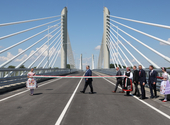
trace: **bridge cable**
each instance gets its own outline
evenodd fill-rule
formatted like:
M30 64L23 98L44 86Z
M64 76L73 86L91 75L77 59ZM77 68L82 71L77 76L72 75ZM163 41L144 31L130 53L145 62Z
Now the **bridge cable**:
M110 34L111 40L111 44L115 45L116 44L116 42L112 36ZM125 54L119 46L117 43L118 50L119 48L123 54L127 59L128 60L129 60L130 65L131 63L130 61ZM123 59L120 53L119 54L119 55L124 63L127 68L127 65ZM113 42L114 40L114 44ZM117 46L115 46L115 47L116 47ZM132 65L133 67L133 64Z
M47 52L45 51L49 48L48 47L37 57L36 58L28 67L29 68L31 68L34 63L41 57L44 52ZM57 36L53 41L53 42L51 42L49 46L51 46L56 39L59 37ZM52 46L55 46L58 42L60 38L59 38L55 44ZM58 34L61 35L61 34L62 33Z
M10 37L12 37L12 36L20 34L34 29L47 25L58 21L62 19L57 19L59 20L55 20L44 24L33 27L28 29L24 30L14 33L4 36L0 37L0 40Z
M123 37L118 33L119 36L127 43L136 51L144 58L156 68L160 68L160 67L148 58L142 53L137 49L129 42ZM116 32L111 26L110 28L115 32Z
M26 42L27 40L31 40L30 39L35 37L38 36L38 35L43 33L44 32L59 25L61 22L53 26L49 27L49 29L48 28L40 32L25 39L19 42L4 49L0 51L0 54L3 53L8 50L13 48L14 47L15 47L21 44L22 43Z
M47 35L45 36L44 37L40 39L36 42L21 52L15 56L8 60L2 64L0 65L0 69L1 68L6 65L12 61L25 52L40 42L47 37ZM59 27L57 28L51 32L50 33L50 34L57 30Z
M149 46L142 42L136 38L132 36L126 32L121 29L117 27L119 30L133 39L136 40L136 41L144 46L155 53L163 58L167 61L170 62L170 58L162 54ZM115 25L111 24L111 25L115 27Z
M125 27L137 32L149 37L156 40L166 44L169 45L170 45L170 42L167 41L154 36L141 31L128 26L118 22L111 19L109 20Z
M24 23L36 21L48 19L57 17L61 17L61 15L56 15L58 16L45 17L46 18L33 19L29 20L19 21L15 22L7 23L0 24L0 27L5 26L11 25Z
M159 27L164 28L170 29L170 26L158 24L152 23L141 21L130 19L125 18L111 15L108 15L108 16L120 19L129 21L134 22L135 22L148 25Z
M125 47L121 41L118 42L124 47L124 48L133 58L134 59L135 59L138 64L143 66L144 67L136 58L129 50ZM112 35L116 38L116 36L111 32L113 31L110 31ZM111 28L112 28L112 27L111 26Z

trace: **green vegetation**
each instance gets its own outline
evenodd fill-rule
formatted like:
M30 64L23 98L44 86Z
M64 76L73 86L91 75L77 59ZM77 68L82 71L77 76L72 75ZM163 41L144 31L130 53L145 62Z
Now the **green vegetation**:
M24 67L26 66L22 65L18 68L26 68Z
M15 66L11 65L7 67L10 68L14 68L15 70Z
M111 62L110 67L111 68L113 68L117 67L117 64L112 64ZM123 66L123 68L126 68L126 66ZM119 63L119 67L122 67L120 65Z
M70 69L70 64L67 64L66 68Z

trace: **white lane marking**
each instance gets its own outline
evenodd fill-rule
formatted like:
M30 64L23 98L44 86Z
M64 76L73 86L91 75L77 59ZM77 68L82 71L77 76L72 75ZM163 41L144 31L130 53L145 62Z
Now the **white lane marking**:
M5 97L7 98L0 99L0 102L4 101L11 98L21 94L29 91L30 90L26 90L15 94L11 96ZM46 85L52 82L60 80L61 79L56 79L52 81L49 81L49 82L39 85L39 87Z
M57 121L55 124L56 125L60 125L60 123L61 123L63 118L67 111L74 97L77 90L80 85L81 82L83 78L81 78L79 82L72 95L64 108ZM84 75L83 74L83 76L84 76Z
M170 119L170 116L156 108L148 103L140 99L136 96L135 96L132 94L131 93L132 97L133 97L139 101L143 103L157 112L169 119ZM109 80L105 78L102 79L104 79L110 83L114 85L116 85L114 83ZM96 73L95 73L95 74L99 75ZM120 87L119 87L120 89L122 88Z

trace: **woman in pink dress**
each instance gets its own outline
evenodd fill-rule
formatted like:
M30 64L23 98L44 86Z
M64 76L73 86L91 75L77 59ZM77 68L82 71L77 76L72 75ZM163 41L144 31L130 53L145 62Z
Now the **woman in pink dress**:
M163 73L162 76L162 80L161 84L160 93L164 95L165 96L165 100L164 98L163 102L167 102L167 95L170 94L170 85L168 77L168 72L167 74L166 69L164 66L162 69Z
M33 67L29 73L28 71L27 78L28 76L27 85L27 89L30 89L30 93L32 93L29 95L33 96L34 90L37 86L36 83L36 79L32 77L36 74L32 71L34 71Z

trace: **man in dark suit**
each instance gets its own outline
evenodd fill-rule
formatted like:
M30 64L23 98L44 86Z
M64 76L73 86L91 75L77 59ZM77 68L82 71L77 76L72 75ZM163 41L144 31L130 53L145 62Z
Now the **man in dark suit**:
M154 90L155 98L157 98L156 84L157 80L157 73L154 69L153 71L153 67L151 64L149 68L150 69L149 73L149 77L148 81L150 89L151 97L149 98L153 99L154 98L153 93L153 88Z
M139 71L138 71L136 66L133 66L133 71L134 69L133 76L133 82L135 87L135 91L133 95L140 96L140 94L138 86L138 83L139 79L138 81L139 77Z
M146 76L146 74L144 70L143 70L141 65L139 65L139 77L138 81L139 79L138 83L139 83L141 87L141 91L142 95L140 98L141 99L146 99L145 92Z
M88 85L90 86L91 92L89 92L89 94L93 94L94 93L93 90L92 81L94 80L91 78L85 78L85 83L83 91L79 91L82 93L85 93L85 91ZM90 70L90 66L88 66L90 65L86 66L86 71L85 76L92 76L92 71Z
M116 86L114 91L111 92L116 93L119 83L122 88L122 77L117 77L117 81ZM116 67L116 72L117 70L116 76L121 76L122 74L120 70L119 71L119 67ZM122 89L121 93L124 93L123 88Z

